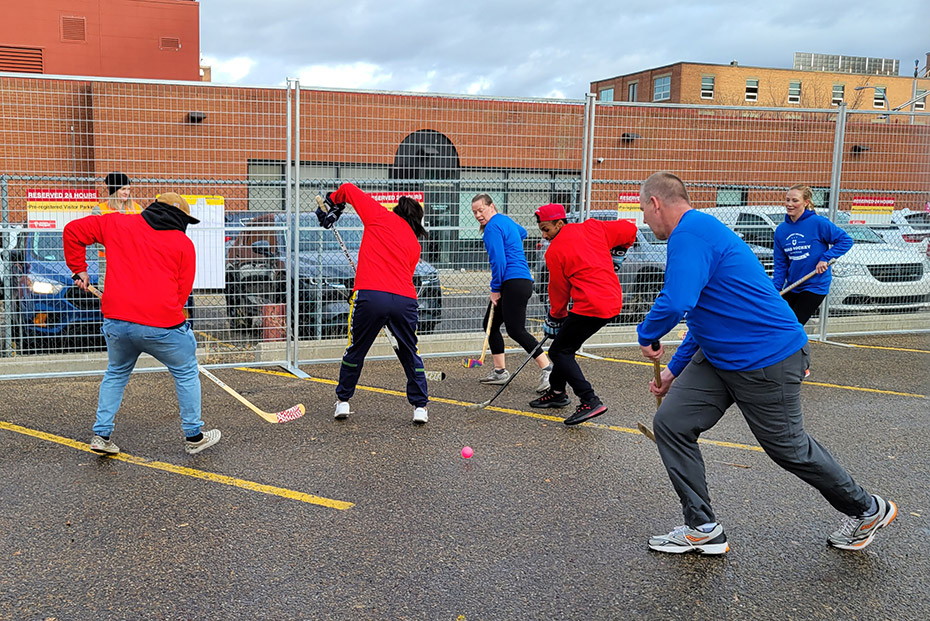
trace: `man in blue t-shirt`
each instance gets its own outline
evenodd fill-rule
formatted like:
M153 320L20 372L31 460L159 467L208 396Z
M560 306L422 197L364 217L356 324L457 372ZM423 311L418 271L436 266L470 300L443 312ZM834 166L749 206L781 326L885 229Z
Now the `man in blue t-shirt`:
M841 528L827 537L830 546L857 551L870 543L876 531L893 520L897 511L895 504L866 492L803 428L800 400L801 381L808 361L807 336L786 302L780 297L750 248L716 218L693 209L684 183L670 172L654 173L641 187L640 198L645 222L659 239L668 240L665 284L650 312L636 330L644 357L658 361L664 350L654 345L684 318L690 330L661 376L661 387L650 381L650 392L659 397L667 395L654 417L654 436L664 465L683 506L685 524L668 534L649 538L649 548L662 552L724 554L729 548L724 531L711 508L698 437L717 423L729 406L736 402L759 444L776 463L817 489L833 507L847 515Z

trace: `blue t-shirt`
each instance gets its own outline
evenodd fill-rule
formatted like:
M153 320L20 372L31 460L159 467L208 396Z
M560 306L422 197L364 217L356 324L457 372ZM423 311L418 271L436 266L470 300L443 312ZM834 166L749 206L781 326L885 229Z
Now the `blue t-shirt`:
M492 274L490 288L492 292L500 292L501 286L504 281L514 279L532 279L523 247L523 241L527 236L527 231L504 214L497 213L490 218L484 227L483 242L488 253Z
M652 308L637 329L640 344L645 346L660 339L685 318L689 332L668 365L670 371L677 377L699 347L714 366L722 370L743 371L762 368L776 363L795 353L807 343L807 336L787 302L774 289L760 262L746 243L715 217L693 209L685 212L669 238L664 286Z
M776 228L774 239L774 262L773 281L775 288L779 291L814 270L818 262L840 257L852 247L853 241L849 235L828 219L806 209L795 223L786 214L785 221ZM832 277L831 268L825 272L814 276L808 281L793 290L826 295L828 293Z

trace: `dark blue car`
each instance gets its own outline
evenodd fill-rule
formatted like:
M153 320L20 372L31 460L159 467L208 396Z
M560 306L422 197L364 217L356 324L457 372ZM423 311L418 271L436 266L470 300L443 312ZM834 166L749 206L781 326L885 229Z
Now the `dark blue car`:
M16 241L7 259L10 299L10 319L14 341L19 352L45 352L99 348L104 345L101 329L103 320L99 299L89 292L85 292L73 284L72 274L65 261L61 231L22 229L11 232ZM89 280L95 287L98 283L98 246L90 245L86 251ZM192 295L186 306L186 314L192 317L193 301Z

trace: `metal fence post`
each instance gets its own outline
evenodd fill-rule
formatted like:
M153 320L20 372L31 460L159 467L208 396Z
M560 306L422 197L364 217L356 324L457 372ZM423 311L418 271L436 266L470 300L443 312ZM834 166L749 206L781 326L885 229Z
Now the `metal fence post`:
M0 292L2 292L3 308L3 339L0 348L0 357L9 357L12 350L12 311L8 298L11 294L12 282L12 275L4 271L0 271ZM5 270L9 270L9 251L7 247L7 241L10 233L7 229L9 222L9 201L8 176L4 174L0 176L0 259L6 266Z
M591 104L590 93L585 98L583 113L581 153L581 163L580 167L581 173L581 184L578 199L579 215L583 214L585 209L586 201L588 158L587 159L589 134L589 109Z
M587 176L585 181L586 187L586 195L584 205L583 219L587 218L591 209L591 198L593 182L593 147L595 139L596 97L594 93L587 93L585 102L590 104L588 108L588 115L586 122L589 126L587 134L588 139L585 156L587 160Z
M842 101L838 108L834 139L830 185L829 211L828 216L831 222L835 222L838 208L843 156L843 147L845 139L845 130L847 115L846 101ZM827 342L830 295L829 290L820 308L819 342Z

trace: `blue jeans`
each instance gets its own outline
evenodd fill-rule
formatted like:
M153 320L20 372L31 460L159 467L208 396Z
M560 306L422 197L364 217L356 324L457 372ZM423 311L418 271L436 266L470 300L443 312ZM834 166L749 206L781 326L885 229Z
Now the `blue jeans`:
M113 319L105 319L102 328L108 347L108 366L100 387L96 420L93 430L96 435L110 436L114 428L114 418L120 406L126 384L140 354L148 353L167 367L174 379L184 435L190 437L198 435L202 427L201 412L201 390L196 352L196 341L189 324L173 329L159 328Z

